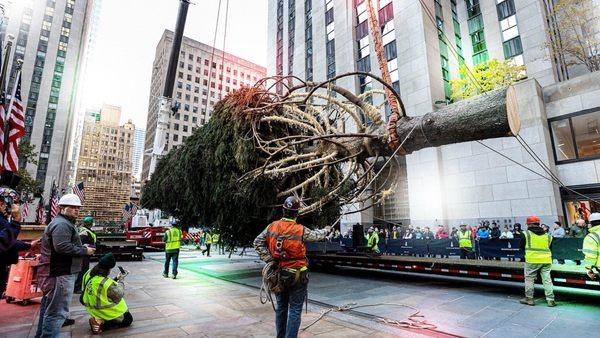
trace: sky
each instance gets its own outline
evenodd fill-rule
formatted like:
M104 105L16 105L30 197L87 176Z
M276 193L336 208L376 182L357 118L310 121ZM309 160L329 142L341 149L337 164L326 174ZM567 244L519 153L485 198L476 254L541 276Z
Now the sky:
M96 40L93 52L90 56L85 81L82 88L82 109L99 107L104 103L122 106L121 123L131 118L135 125L145 129L152 67L156 46L165 28L174 30L180 0L103 0ZM222 49L226 2L229 2L229 8L225 51L266 67L267 31L267 0L226 0L222 0L216 47ZM190 4L184 35L209 45L213 44L219 0L192 0L194 4Z

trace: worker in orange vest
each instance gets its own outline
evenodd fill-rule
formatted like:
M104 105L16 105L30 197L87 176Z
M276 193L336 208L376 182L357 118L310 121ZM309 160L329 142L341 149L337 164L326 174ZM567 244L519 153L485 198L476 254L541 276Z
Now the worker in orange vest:
M270 224L254 241L254 247L261 259L267 263L276 263L280 269L280 278L279 283L282 287L281 292L275 292L277 301L276 312L276 327L277 337L297 337L300 326L302 306L306 298L308 279L308 263L306 255L305 241L319 241L325 239L331 231L331 227L328 226L321 230L312 230L296 223L301 201L296 197L290 195L283 204L283 218Z

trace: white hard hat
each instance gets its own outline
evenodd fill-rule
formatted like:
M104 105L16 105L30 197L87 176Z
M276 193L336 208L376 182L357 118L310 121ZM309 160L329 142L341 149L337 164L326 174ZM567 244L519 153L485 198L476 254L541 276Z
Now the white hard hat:
M79 198L76 194L66 194L61 197L59 201L59 206L75 206L80 207L82 206L81 202Z
M592 213L589 218L590 223L591 222L596 221L600 221L600 213Z

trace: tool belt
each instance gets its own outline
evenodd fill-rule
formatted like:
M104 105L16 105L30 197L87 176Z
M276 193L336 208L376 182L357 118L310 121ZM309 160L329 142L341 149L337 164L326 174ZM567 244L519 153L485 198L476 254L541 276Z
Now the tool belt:
M279 281L283 288L288 288L293 286L300 282L304 284L308 283L308 271L306 270L302 271L299 269L286 268L282 268L280 272L280 276Z

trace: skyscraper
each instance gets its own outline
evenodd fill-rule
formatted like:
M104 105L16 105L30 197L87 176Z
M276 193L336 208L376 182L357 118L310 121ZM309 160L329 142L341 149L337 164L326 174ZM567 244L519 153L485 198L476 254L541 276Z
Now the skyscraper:
M77 182L84 182L85 190L84 208L94 217L97 222L121 221L121 211L126 203L128 203L131 191L132 157L132 152L135 126L129 121L120 127L121 108L117 106L104 105L100 111L89 110L86 114L82 136L76 179Z
M529 79L519 85L522 102L528 104L520 113L523 120L521 134L537 153L544 164L560 180L561 185L531 173L520 165L525 165L539 173L545 169L514 139L498 139L486 141L493 151L474 141L421 150L400 158L400 181L394 194L374 210L341 219L343 224L360 222L364 224L395 222L417 225L473 223L486 219L498 221L501 226L520 220L529 213L535 213L548 223L560 219L570 223L582 212L599 211L587 196L600 195L600 177L594 162L600 155L600 138L596 126L600 123L599 72L591 73L580 65L571 66L567 59L548 46L548 42L567 38L556 30L558 17L553 12L555 1L487 0L373 0L380 27L384 52L388 62L392 85L401 96L409 116L423 115L449 103L451 93L450 80L459 77L459 66L463 63L471 67L493 58L500 60L511 59L517 64L525 65ZM268 47L268 75L292 75L317 82L348 72L361 71L380 75L369 25L366 0L269 0ZM367 76L339 78L336 84L358 93L381 87ZM600 32L600 17L596 12L583 29L584 36ZM600 57L598 51L590 50L590 57ZM598 0L587 0L598 10ZM496 151L516 162L511 162Z
M231 91L244 85L249 86L255 83L266 75L266 68L233 55L186 37L184 37L182 43L175 82L173 100L180 105L178 112L169 116L169 126L166 136L164 154L183 143L190 134L198 127L203 125L209 120L215 103ZM159 111L159 98L163 91L173 37L173 32L165 30L157 46L152 74L145 142L145 155L143 159L142 180L147 180L150 175L150 155L155 141L157 120Z
M37 164L27 164L26 168L34 178L43 183L44 191L47 197L53 180L63 187L64 173L69 159L67 152L73 121L76 88L85 40L84 33L89 22L89 9L93 4L93 0L5 0L6 16L2 34L6 37L12 34L15 38L13 51L10 60L11 68L9 72L9 93L17 70L17 60L22 59L22 94L25 107L25 123L26 133L23 139L30 142L38 153Z
M141 178L142 161L144 149L145 135L145 130L140 128L135 128L132 157L132 174L138 182Z

